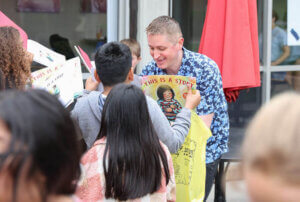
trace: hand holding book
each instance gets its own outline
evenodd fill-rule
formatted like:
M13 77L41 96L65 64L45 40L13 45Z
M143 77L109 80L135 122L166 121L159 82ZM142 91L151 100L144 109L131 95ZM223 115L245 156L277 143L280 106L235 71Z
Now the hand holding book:
M185 108L191 109L191 110L198 106L200 104L201 98L199 90L193 90L192 92L192 89L190 85L188 85L188 92L186 98Z

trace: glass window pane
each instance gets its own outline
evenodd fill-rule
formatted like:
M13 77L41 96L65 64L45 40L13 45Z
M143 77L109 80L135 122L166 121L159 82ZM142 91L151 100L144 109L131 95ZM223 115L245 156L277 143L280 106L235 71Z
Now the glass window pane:
M271 96L272 96L276 95L285 91L296 91L300 92L300 71L295 71L291 72L273 72L271 75Z
M272 26L272 32L271 55L271 61L272 65L292 65L296 64L296 60L300 58L300 45L289 45L288 35L290 34L291 30L287 30L288 24L289 23L287 17L289 10L288 12L287 0L273 0ZM290 17L289 21L295 20L291 18ZM300 30L298 30L298 31L300 35Z
M236 102L232 103L228 103L228 110L230 121L230 128L229 145L232 150L235 150L235 148L237 152L243 139L246 128L248 124L254 115L260 107L262 102L261 93L261 87L257 87L259 88L254 88L243 90L241 91L239 96Z
M206 13L207 0L184 0L186 1L178 0L173 0L173 16L180 24L183 34L185 40L184 42L184 46L188 49L193 51L198 52L199 45L203 27Z

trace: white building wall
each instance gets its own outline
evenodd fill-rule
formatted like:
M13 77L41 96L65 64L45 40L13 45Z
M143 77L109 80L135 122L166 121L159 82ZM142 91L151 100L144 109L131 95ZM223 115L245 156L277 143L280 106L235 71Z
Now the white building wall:
M155 18L162 15L169 15L169 0L139 0L138 3L138 8L137 35L137 39L140 43L141 47L141 55L142 59L140 63L137 68L137 73L140 73L142 69L152 58L149 52L146 33L145 30L149 23Z

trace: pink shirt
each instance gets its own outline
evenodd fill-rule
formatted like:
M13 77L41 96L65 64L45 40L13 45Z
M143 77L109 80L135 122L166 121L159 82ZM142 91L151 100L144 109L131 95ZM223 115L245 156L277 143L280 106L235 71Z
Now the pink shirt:
M79 181L78 186L76 192L76 196L82 200L83 202L88 201L116 201L113 199L105 199L105 178L103 168L103 156L105 148L106 142L106 138L101 139L96 141L91 149L87 151L81 160L82 171L82 175ZM161 186L159 190L152 194L145 195L144 197L136 199L130 201L139 202L144 202L142 201L152 202L175 201L176 199L175 181L173 165L171 156L166 146L162 144L162 146L166 154L168 161L170 175L170 179L168 184L166 186L164 174L163 176ZM163 166L162 169L163 172Z

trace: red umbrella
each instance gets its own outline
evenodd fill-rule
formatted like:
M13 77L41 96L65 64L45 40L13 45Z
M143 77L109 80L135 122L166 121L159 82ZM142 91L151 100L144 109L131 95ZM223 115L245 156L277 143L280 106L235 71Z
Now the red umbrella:
M0 10L0 27L7 26L11 26L17 29L18 30L23 41L23 45L27 50L27 43L28 37L25 31L16 24L3 13Z
M206 55L214 60L218 64L222 77L224 90L226 98L229 102L235 101L239 93L239 90L254 87L260 86L259 55L257 21L257 13L256 0L208 0L207 11L199 49L199 53Z

